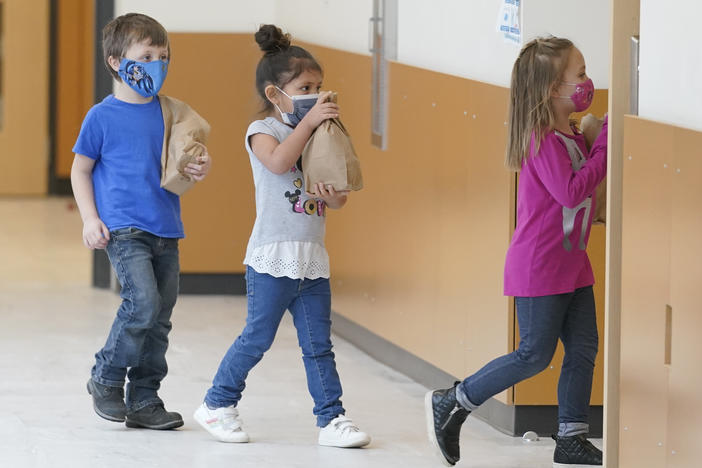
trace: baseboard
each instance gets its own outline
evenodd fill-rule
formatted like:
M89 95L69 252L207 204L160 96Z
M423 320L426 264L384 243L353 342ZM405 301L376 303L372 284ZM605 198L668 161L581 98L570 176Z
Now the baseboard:
M337 313L332 313L332 329L334 333L348 341L377 360L406 375L429 389L450 387L457 380L463 379L453 376ZM486 422L501 432L513 436L521 436L528 431L534 431L542 437L557 433L558 407L554 405L508 405L493 398L483 404L473 415ZM602 406L590 406L590 437L602 438Z
M94 249L93 254L92 283L93 287L106 289L111 287L111 278L113 274L112 268L106 251L101 249Z
M220 295L246 295L245 273L181 273L180 278L180 294Z
M55 177L50 175L49 182L49 193L52 195L69 196L73 196L72 186L71 183L70 178L65 178Z
M246 295L246 289L245 273L180 273L179 294L219 295ZM119 284L110 264L107 254L104 250L94 250L93 258L92 285L97 288L112 289L119 292Z

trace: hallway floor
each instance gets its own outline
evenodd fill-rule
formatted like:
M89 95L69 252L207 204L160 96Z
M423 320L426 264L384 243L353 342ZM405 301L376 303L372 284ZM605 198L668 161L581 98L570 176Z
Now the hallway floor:
M379 363L337 336L334 340L338 367L344 386L343 402L349 416L374 439L365 449L338 449L317 446L317 435L299 349L291 320L286 316L272 349L251 373L239 408L252 442L248 444L227 444L216 442L193 421L192 414L204 396L224 352L244 326L246 311L245 298L230 296L181 296L175 310L168 357L170 370L160 393L170 410L182 412L186 425L179 430L164 432L132 429L100 419L94 412L85 387L95 352L102 346L120 300L114 292L90 288L91 252L81 244L81 220L70 198L31 199L0 198L0 370L0 468L58 467L228 467L323 468L380 467L422 468L443 466L434 456L426 437L423 404L426 388ZM457 467L539 468L552 466L553 442L549 439L528 443L502 434L480 421L469 417L462 431L462 460Z

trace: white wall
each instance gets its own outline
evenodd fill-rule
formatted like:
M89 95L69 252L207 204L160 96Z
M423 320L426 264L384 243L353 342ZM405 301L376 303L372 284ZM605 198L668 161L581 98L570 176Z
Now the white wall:
M518 54L520 47L505 42L496 31L496 23L502 0L399 0L399 44L398 57L401 62L508 87L512 66ZM567 37L575 42L585 56L589 73L598 88L607 88L609 84L609 52L610 0L522 0L522 16L521 23L523 43L537 36L550 34Z
M369 32L368 27L369 19L372 15L373 0L276 0L276 24L292 35L293 39L357 53L368 55Z
M116 0L116 14L122 14L133 10L154 16L170 31L187 32L254 32L261 23L274 23L291 33L294 39L361 54L368 54L368 20L372 14L373 0L202 0L196 3L191 0ZM505 42L496 30L497 17L502 0L398 0L398 62L508 87L512 66L520 47ZM598 88L607 88L609 71L609 30L610 0L522 0L522 31L525 40L544 34L561 35L572 39L585 55L589 72Z
M398 61L408 64L441 72L501 85L508 86L512 65L519 51L519 47L505 42L495 29L501 0L432 0L399 0L398 49Z
M153 17L157 20L170 32L254 32L260 24L275 22L276 0L200 0L196 1L190 0L115 0L115 16L131 12L142 13Z
M641 0L640 37L639 116L646 118L702 131L702 49L699 44L699 32L702 15L702 3L698 0L678 0L674 2L665 2L658 0Z
M538 36L552 35L570 39L581 51L585 58L588 75L592 78L596 88L604 89L609 87L610 46L611 0L523 0L523 42L525 43Z

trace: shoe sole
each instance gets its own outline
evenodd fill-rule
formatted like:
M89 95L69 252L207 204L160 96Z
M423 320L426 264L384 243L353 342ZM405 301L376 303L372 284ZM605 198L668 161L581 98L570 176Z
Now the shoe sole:
M455 465L448 461L441 450L434 429L434 416L432 398L434 391L429 391L425 396L424 404L425 406L425 413L427 424L427 434L433 448L435 454L441 461L444 465L450 467Z
M102 418L109 421L114 422L125 422L125 418L123 416L121 419L118 417L110 415L101 411L97 406L93 397L93 408L96 414ZM90 381L86 385L89 395L93 396L90 386Z
M360 448L368 445L371 441L370 436L369 438L359 441L351 443L345 444L341 444L328 440L318 440L318 444L321 446L333 447L342 448Z
M197 410L193 415L196 422L202 427L213 437L218 441L224 443L249 443L249 438L248 434L244 433L245 435L239 440L223 439L212 431L206 423L204 423L198 415Z
M174 421L158 425L152 425L141 423L135 421L131 421L127 418L125 423L126 427L131 428L142 428L154 430L165 430L174 429L183 426L184 424L183 420Z
M553 462L553 468L595 468L604 466L602 464L598 465L594 465L574 464L565 464Z

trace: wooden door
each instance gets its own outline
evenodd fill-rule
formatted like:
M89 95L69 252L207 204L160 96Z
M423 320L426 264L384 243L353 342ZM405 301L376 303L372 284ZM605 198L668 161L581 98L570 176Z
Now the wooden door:
M49 72L49 0L0 0L0 36L0 146L3 168L0 172L0 195L38 195L47 193L49 140L48 135Z

